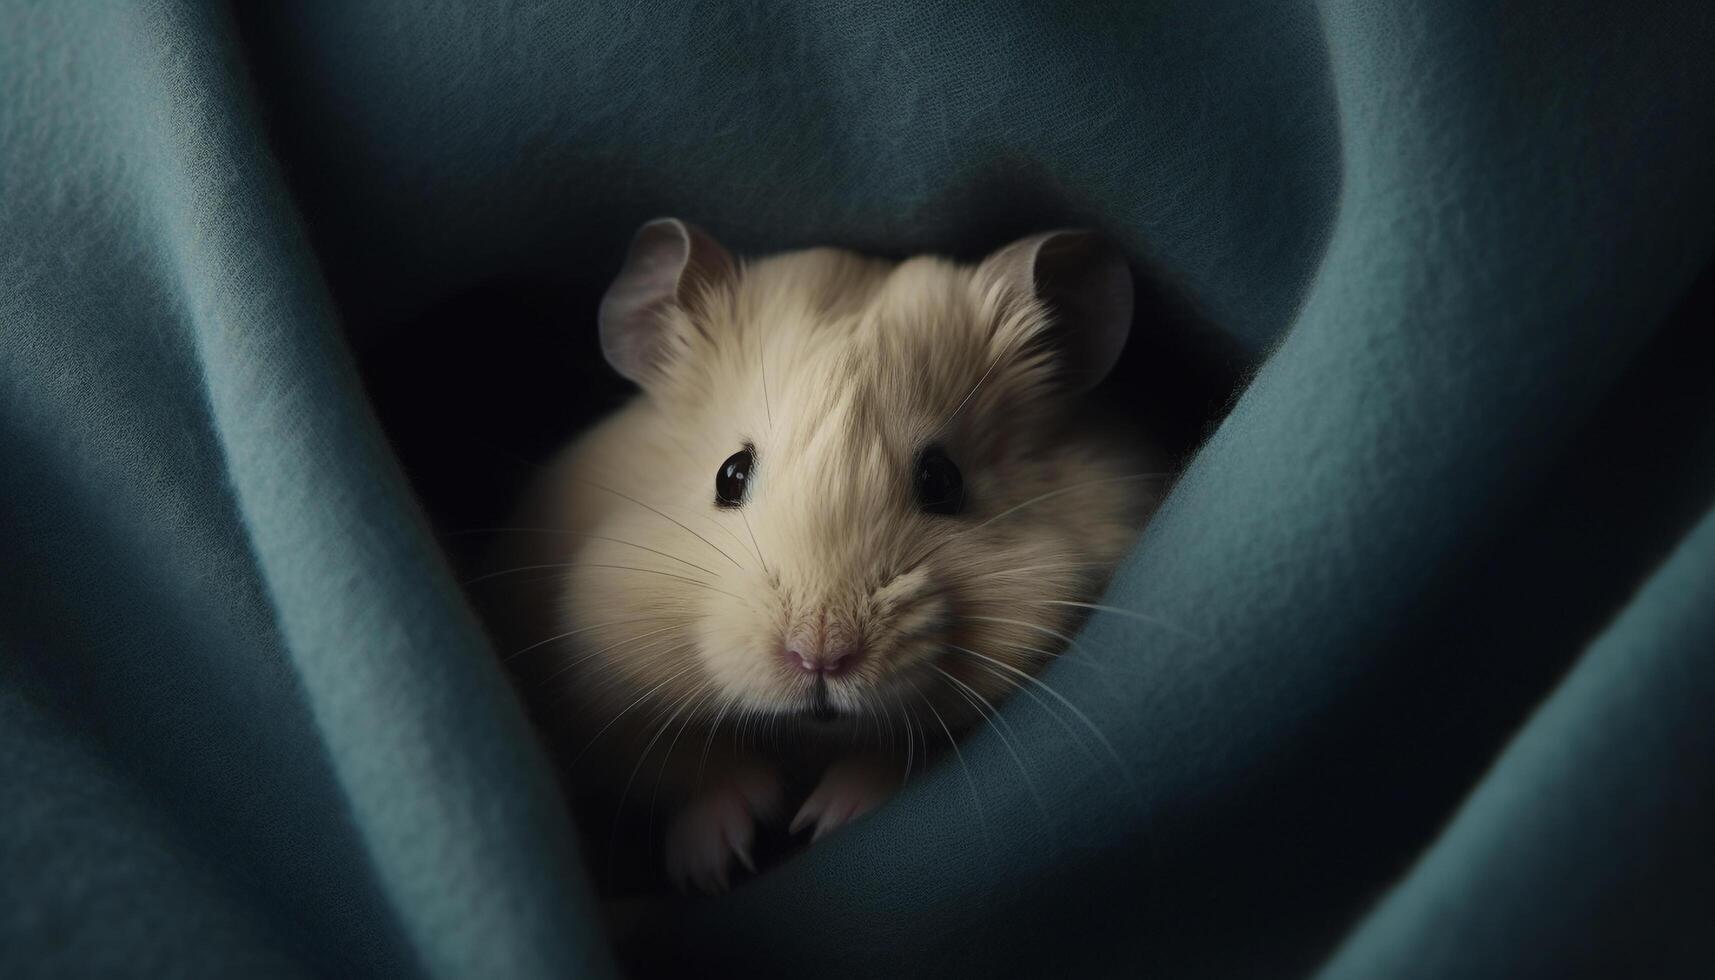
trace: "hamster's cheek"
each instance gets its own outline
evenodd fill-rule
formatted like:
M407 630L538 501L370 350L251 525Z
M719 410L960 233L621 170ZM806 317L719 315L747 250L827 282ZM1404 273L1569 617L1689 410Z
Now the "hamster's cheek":
M919 567L897 577L876 591L867 604L875 619L862 632L887 637L904 652L930 641L938 642L958 604L950 578L934 569Z
M752 704L778 701L783 695L781 688L784 681L778 629L754 611L732 604L712 603L699 618L694 630L697 640L696 654L702 661L708 681L724 695Z
M1091 556L1065 546L1062 535L1046 534L1035 528L965 544L948 558L954 568L968 569L956 577L956 607L952 620L957 643L1014 668L1029 670L1063 647L1077 616L1077 604L1094 600L1093 584L1106 567L1105 556Z

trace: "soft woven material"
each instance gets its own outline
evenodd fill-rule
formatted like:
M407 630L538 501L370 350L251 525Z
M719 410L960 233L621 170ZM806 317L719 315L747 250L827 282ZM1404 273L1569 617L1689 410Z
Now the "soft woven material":
M1544 2L835 4L53 3L5 0L0 13L0 974L561 976L734 967L753 977L1103 974L1401 976L1709 975L1715 961L1715 398L1710 265L1715 233L1715 11L1699 0L1614 4L1608 13ZM636 224L662 213L695 220L740 251L827 242L876 252L978 254L1020 234L1073 223L1100 227L1127 248L1149 295L1122 373L1170 384L1212 359L1246 379L1178 420L1208 434L1107 598L1068 658L1003 713L1017 756L986 730L884 809L720 900L665 905L613 949L553 777L474 615L419 501L452 494L433 452L407 478L395 449L453 441L390 394L426 341L412 327L462 301L451 335L469 365L516 365L543 408L595 376L593 303ZM548 366L469 295L480 287L566 296L564 364ZM494 401L436 388L455 415Z

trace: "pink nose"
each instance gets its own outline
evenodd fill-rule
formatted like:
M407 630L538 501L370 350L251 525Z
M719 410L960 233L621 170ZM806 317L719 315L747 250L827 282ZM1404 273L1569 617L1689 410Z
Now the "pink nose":
M848 671L860 661L861 653L853 647L838 647L819 650L802 650L798 648L790 647L784 652L788 663L804 671L819 673L825 676L837 676Z

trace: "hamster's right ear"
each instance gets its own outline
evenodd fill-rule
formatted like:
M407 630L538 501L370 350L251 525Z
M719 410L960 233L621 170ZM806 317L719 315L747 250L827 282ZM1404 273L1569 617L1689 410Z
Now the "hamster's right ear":
M681 314L709 287L735 274L736 262L721 245L698 228L671 217L646 222L634 235L623 267L602 298L598 317L601 348L607 361L622 376L645 387L660 379L672 360L683 352L688 340L680 334L687 319Z
M1133 281L1124 255L1106 237L1081 229L1061 229L1021 239L995 253L982 263L981 270L1017 295L1031 296L1048 316L1036 325L1046 346L1055 352L1063 382L1074 392L1082 392L1102 381L1115 366L1131 331L1133 314ZM1006 336L996 338L1007 349L1019 345L1018 337Z

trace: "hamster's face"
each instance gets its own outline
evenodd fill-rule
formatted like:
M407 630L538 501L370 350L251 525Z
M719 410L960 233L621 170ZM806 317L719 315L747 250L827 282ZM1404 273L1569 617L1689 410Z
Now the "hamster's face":
M996 701L1063 644L1084 603L1091 600L1136 531L1150 487L1133 457L1071 426L1077 405L1047 332L1051 312L993 262L972 268L924 258L893 266L826 249L772 258L699 285L696 296L653 311L657 347L641 368L645 396L593 432L561 461L560 503L573 530L562 629L575 634L573 658L604 663L612 698L659 701L659 710L802 718L882 728L913 717L930 731Z

